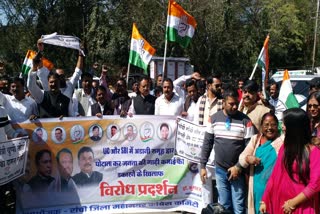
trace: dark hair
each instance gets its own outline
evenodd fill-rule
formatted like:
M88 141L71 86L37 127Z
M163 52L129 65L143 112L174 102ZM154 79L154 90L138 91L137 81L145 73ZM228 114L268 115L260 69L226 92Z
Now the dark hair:
M318 77L316 77L312 79L308 82L307 82L309 86L309 88L310 90L314 88L318 89L316 90L320 89L320 78Z
M259 86L255 81L251 80L248 80L244 83L243 88L242 90L246 90L250 92L258 92L259 90Z
M47 78L48 80L52 77L56 78L54 79L59 79L59 75L57 73L51 71L51 73L50 71Z
M317 100L320 105L320 91L315 91L313 92L308 96L307 101L307 105L309 102L309 100L313 98Z
M59 127L54 130L56 131L58 130L61 131L61 134L63 132L61 128L60 129Z
M96 129L100 130L99 127L100 126L95 125L94 127L93 125L92 131Z
M144 75L140 77L138 81L135 81L138 83L138 87L140 87L141 82L145 80L146 80L149 88L150 90L150 85L151 81L150 78ZM140 94L140 90L138 88L137 94Z
M81 74L81 83L85 77L89 78L89 79L93 80L93 75L87 72L85 72Z
M238 99L238 95L239 96L237 91L234 87L230 87L226 89L223 93L223 99L225 100L229 97L231 97L237 99Z
M158 93L162 93L163 90L161 86L156 86L154 89L154 96L158 95L156 94Z
M273 118L276 122L278 126L279 123L278 118L276 116L273 112L268 112L266 113L262 116L260 125L262 125L264 120L268 117L273 117Z
M163 127L166 127L169 131L169 125L166 123L162 123L160 127L160 129L161 131Z
M117 127L113 125L112 127L111 125L111 129L115 128L116 130L117 128Z
M97 92L99 90L104 92L105 94L106 92L106 88L104 86L100 85L99 85L97 89Z
M195 80L191 79L187 79L185 85L186 89L187 88L191 86L195 86L195 87L197 91L197 85Z
M279 92L280 87L279 83L278 83L274 81L270 81L268 84L267 88L266 89L268 92L273 84L274 85L275 85L278 92Z
M237 83L241 81L245 83L245 82L249 79L244 77L240 77L237 79Z
M309 150L307 146L311 141L311 130L309 117L305 111L299 108L292 108L284 111L283 114L283 122L286 128L285 134L284 145L284 155L283 160L284 166L290 178L295 182L301 182L306 185L309 180L310 176L309 159ZM298 179L300 180L296 181L294 177L294 172L298 172ZM293 163L296 162L297 169L293 169Z
M23 78L17 77L15 77L10 80L10 84L17 82L18 82L23 86L25 86L25 82Z
M35 131L36 132L40 131L43 132L42 128L38 127Z
M124 87L127 87L126 80L123 78L119 78L116 82L120 81L124 83Z
M83 147L78 151L78 161L80 159L80 155L85 152L91 152L94 156L93 150L89 147L85 147L87 146Z
M70 154L73 159L73 156L71 150L68 149L68 148L64 148L62 149L57 153L56 157L57 163L61 163L59 162L60 160L60 154L62 153L66 153Z
M50 155L50 157L52 153L50 153L52 152L46 149L44 149L39 151L35 154L35 162L36 166L39 166L41 157L46 153Z
M221 75L217 74L213 74L213 75L208 76L206 79L207 86L208 84L212 84L213 83L213 79L215 78L221 80Z
M173 87L173 82L170 78L166 78L162 81L162 85L165 83L163 82L167 82L171 83L172 89L174 86Z
M201 89L206 89L206 81L204 80L198 80L196 83L198 89L203 88Z

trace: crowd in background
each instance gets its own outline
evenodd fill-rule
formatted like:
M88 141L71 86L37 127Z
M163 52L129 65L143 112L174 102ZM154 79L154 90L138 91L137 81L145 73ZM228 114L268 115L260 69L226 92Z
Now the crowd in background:
M121 72L115 83L111 86L108 75L108 64L103 64L100 70L95 63L89 71L83 71L83 64L84 56L79 53L74 72L71 77L67 78L63 69L58 68L51 72L43 66L41 60L33 59L33 66L26 78L16 77L11 79L1 78L0 83L0 97L1 141L19 136L11 127L10 122L34 121L38 118L55 118L92 116L101 118L107 115L118 115L122 117L133 117L137 115L169 115L180 116L197 124L208 126L202 150L201 169L201 178L206 189L206 182L211 182L210 175L215 174L216 185L218 193L218 201L225 209L235 213L257 213L261 212L276 213L314 213L319 212L320 169L319 153L320 121L320 82L309 82L310 92L305 110L299 109L287 109L278 99L280 87L278 83L272 82L267 86L268 97L263 97L261 90L256 81L239 78L235 85L225 83L221 76L216 74L206 77L201 77L201 71L197 71L189 75L184 75L174 80L159 74L153 82L148 76L142 76L139 80L133 81L128 90L125 70ZM215 172L207 172L206 165L209 155L214 148L215 154ZM213 199L203 193L203 199L206 204L212 203Z

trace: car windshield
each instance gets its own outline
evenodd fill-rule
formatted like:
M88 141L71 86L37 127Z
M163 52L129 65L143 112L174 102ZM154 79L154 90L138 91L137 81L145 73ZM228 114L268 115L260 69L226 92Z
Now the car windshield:
M307 81L303 81L291 80L292 87L293 89L293 93L296 94L300 94L306 97L308 97L309 91L309 84L308 86Z

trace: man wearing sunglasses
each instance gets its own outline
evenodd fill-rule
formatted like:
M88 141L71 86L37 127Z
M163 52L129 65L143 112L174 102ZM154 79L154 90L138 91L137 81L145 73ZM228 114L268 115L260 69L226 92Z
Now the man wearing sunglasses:
M202 125L209 125L210 123L210 117L218 111L222 109L221 91L222 85L221 76L216 74L216 75L209 76L206 80L207 84L207 90L205 94L198 99L194 115L194 122L199 124Z
M252 136L257 132L248 116L239 111L238 110L239 101L238 100L238 94L236 89L228 89L224 91L223 98L223 110L218 112L211 117L211 124L206 132L201 153L201 179L204 184L208 180L206 166L207 162L214 144L215 160L215 174L217 186L219 203L226 209L232 211L232 213L239 214L245 213L245 194L246 190L245 183L245 178L243 173L241 173L241 166L238 162L239 156Z

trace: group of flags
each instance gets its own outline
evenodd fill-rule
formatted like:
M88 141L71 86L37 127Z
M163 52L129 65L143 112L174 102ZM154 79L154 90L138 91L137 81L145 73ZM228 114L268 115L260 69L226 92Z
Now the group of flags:
M197 24L195 19L177 3L173 0L169 0L166 30L166 35L165 37L167 41L176 42L185 48L189 45L194 34ZM148 65L156 51L139 32L135 23L133 23L129 59L129 63L141 68L146 72L148 67ZM286 70L284 73L283 79L279 95L279 100L285 104L286 108L299 107L298 102L293 93L293 92L288 71ZM261 67L262 73L262 88L265 96L265 89L267 84L269 73L269 56L268 52L269 34L265 40L257 60L255 69L257 65ZM34 51L28 50L27 54L23 63L22 70L22 74L25 75L29 72L32 66L32 60L37 53ZM43 65L50 70L53 68L53 63L46 59L42 58ZM70 48L80 49L79 39L73 37L74 43ZM54 34L47 35L42 38L46 39L46 36L51 40L57 37L66 37ZM56 44L55 40L49 44L54 44L60 46L66 46L62 44ZM255 68L251 76L253 76Z
M178 4L173 0L169 0L167 21L166 30L166 40L179 43L182 47L186 48L189 44L194 34L197 24L195 19L186 11ZM135 23L133 23L132 35L131 42L129 59L129 63L141 68L146 72L149 63L152 57L156 51L141 35L138 30Z
M285 70L283 77L282 83L280 89L278 100L285 105L286 109L294 108L298 108L299 107L299 103L294 95L292 87L288 70ZM264 93L265 98L266 97L265 92L266 87L267 85L269 73L269 55L268 51L269 39L269 35L267 35L257 61L256 64L259 65L262 71L262 89Z

